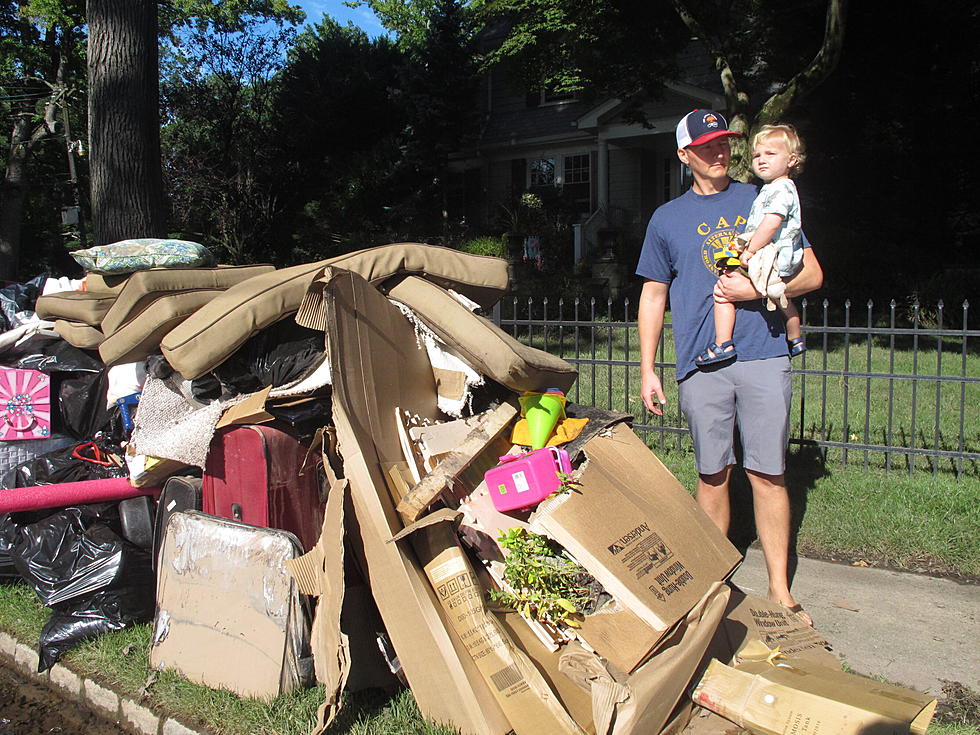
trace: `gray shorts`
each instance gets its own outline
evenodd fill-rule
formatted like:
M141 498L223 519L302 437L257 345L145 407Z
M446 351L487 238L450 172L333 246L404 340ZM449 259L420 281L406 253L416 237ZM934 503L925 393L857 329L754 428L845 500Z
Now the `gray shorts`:
M768 359L733 363L711 371L693 373L679 384L679 403L693 435L697 471L701 474L714 474L735 463L734 443L734 426L738 426L743 452L742 464L745 469L769 475L781 475L784 471L792 388L789 357L778 357Z

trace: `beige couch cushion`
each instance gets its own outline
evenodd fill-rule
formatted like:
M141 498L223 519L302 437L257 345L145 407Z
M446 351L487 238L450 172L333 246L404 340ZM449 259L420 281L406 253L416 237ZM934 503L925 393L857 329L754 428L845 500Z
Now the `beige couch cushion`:
M160 297L106 338L98 348L102 360L109 366L117 364L140 361L159 350L160 342L165 335L215 297L215 290L200 290L196 291L185 291Z
M416 243L398 243L355 252L310 264L304 264L257 276L235 285L216 297L167 335L159 347L172 366L187 379L197 378L223 362L252 335L297 311L309 287L327 265L351 270L375 285L400 273L417 273L460 292L486 307L497 301L507 289L506 262L502 259L472 255L446 248Z
M104 339L103 333L97 328L84 323L59 319L55 321L55 331L67 342L73 346L81 349L92 350L97 349Z
M443 341L458 352L477 371L512 390L541 392L549 388L558 388L567 392L577 378L577 370L568 362L541 350L523 344L484 317L474 314L443 288L422 278L409 276L402 279L393 279L390 286L386 284L389 297L406 305Z
M116 299L116 295L109 293L99 293L84 291L66 291L40 296L36 302L35 311L40 318L49 320L62 319L75 322L79 322L96 327L100 326L104 318Z
M102 321L102 330L107 335L111 335L131 319L135 317L161 296L188 291L211 290L212 295L249 278L274 271L274 267L270 265L249 265L245 266L226 266L214 268L156 269L140 271L131 274Z

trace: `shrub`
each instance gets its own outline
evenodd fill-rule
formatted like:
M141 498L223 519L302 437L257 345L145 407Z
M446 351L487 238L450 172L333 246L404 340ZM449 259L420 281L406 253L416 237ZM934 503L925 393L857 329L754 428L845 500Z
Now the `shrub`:
M475 238L467 241L461 246L461 250L470 254L497 257L506 257L507 253L507 244L503 237L487 235Z

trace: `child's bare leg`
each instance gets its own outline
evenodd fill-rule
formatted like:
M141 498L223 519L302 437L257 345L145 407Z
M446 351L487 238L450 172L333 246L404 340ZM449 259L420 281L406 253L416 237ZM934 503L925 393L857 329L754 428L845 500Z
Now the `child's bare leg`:
M722 345L726 342L732 340L736 316L736 307L734 303L728 303L715 301L713 308L713 313L716 338L715 340L718 345Z
M800 315L793 301L789 299L787 307L779 307L786 320L786 334L788 340L798 339L802 336ZM719 304L715 304L716 311ZM717 314L716 316L716 325L717 323Z

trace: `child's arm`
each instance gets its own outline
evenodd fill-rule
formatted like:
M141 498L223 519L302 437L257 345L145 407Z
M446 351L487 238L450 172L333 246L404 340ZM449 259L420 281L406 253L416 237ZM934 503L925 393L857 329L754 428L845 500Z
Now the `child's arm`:
M750 241L739 257L744 266L758 250L773 241L784 220L783 215L775 213L767 213L763 217L758 227L753 233Z

